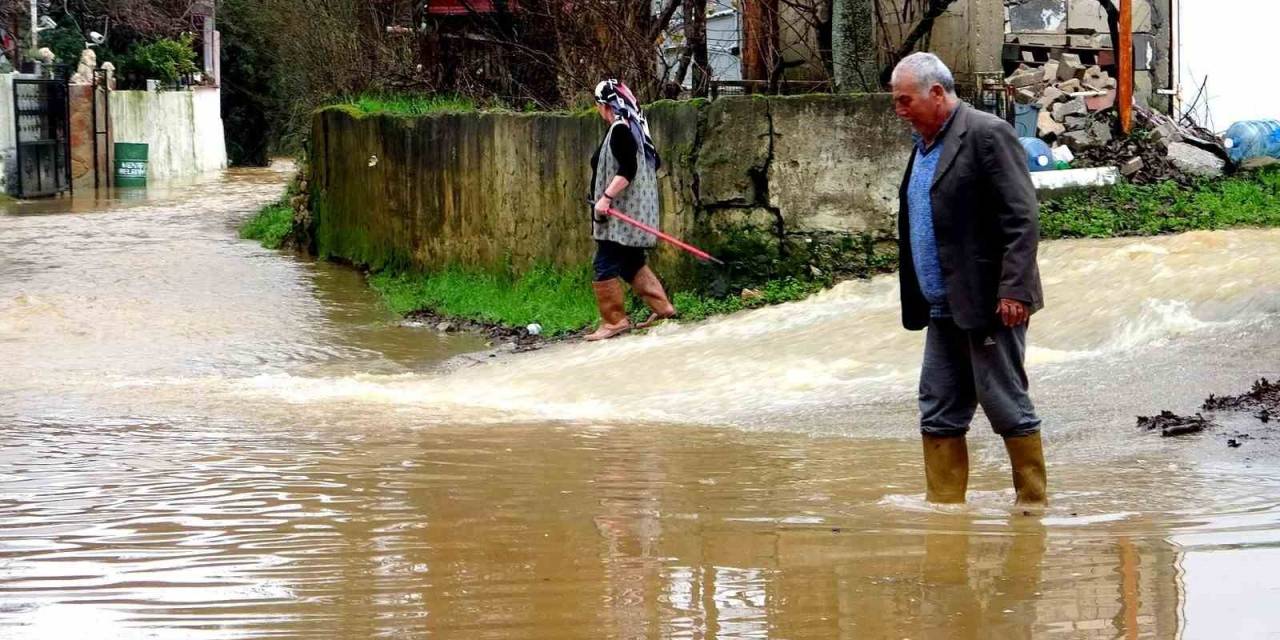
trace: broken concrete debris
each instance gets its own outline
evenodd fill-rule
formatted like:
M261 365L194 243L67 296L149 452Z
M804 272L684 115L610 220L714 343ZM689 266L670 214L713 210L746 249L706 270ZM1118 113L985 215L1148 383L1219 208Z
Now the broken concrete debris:
M1086 104L1082 98L1076 98L1064 103L1061 102L1054 105L1052 113L1054 120L1066 123L1069 116L1087 115L1088 111Z
M1120 164L1120 171L1123 176L1128 177L1135 174L1144 167L1144 163L1141 157L1133 157Z
M1059 81L1067 81L1073 79L1081 80L1086 76L1088 69L1081 61L1080 55L1075 54L1065 53L1060 56L1057 76Z
M1168 117L1139 105L1134 105L1135 126L1142 134L1117 138L1114 134L1118 129L1116 113L1117 81L1101 66L1108 63L1099 55L1097 64L1085 64L1079 54L1064 52L1047 61L1023 61L1005 81L1017 103L1039 111L1035 119L1035 135L1056 147L1066 147L1075 153L1082 167L1114 166L1131 182L1148 183L1170 178L1180 180L1221 175L1225 167L1225 151L1211 133L1177 123Z
M1017 102L1036 106L1042 111L1037 121L1037 135L1051 142L1060 142L1070 144L1079 149L1095 147L1105 143L1111 135L1096 136L1102 130L1092 124L1089 114L1110 107L1114 102L1101 101L1101 108L1090 108L1090 102L1114 92L1109 90L1096 90L1105 86L1110 77L1100 66L1086 66L1077 54L1063 53L1058 59L1049 61L1039 69L1022 64L1005 82L1015 89L1014 95Z
M1042 110L1039 114L1037 124L1037 135L1043 139L1052 137L1054 139L1062 135L1066 132L1066 127L1062 124L1054 120L1050 112Z
M1226 162L1214 154L1185 142L1176 142L1169 145L1168 152L1170 161L1183 173L1201 177L1215 177L1223 174Z

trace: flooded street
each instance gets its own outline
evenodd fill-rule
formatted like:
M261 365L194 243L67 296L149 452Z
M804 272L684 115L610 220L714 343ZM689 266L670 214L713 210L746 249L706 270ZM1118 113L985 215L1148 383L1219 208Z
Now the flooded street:
M128 198L0 204L0 638L1280 638L1280 434L1228 449L1224 432L1165 439L1135 429L1134 416L1166 409L1193 414L1208 393L1238 393L1259 377L1280 378L1280 230L1241 230L1152 238L1048 243L1041 250L1048 308L1032 322L1028 366L1045 429L1052 506L1042 519L1015 515L1003 446L979 418L970 437L973 463L969 506L945 510L925 504L914 400L922 337L899 329L895 279L846 283L806 301L595 345L565 344L487 364L460 356L486 348L482 340L398 324L352 270L269 251L235 237L237 223L280 194L287 174L281 170L241 170Z

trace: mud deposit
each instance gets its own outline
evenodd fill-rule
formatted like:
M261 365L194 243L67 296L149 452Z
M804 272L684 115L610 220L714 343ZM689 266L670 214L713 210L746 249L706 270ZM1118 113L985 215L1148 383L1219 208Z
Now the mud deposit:
M1209 430L1222 430L1229 422L1230 432L1226 445L1236 449L1249 439L1271 439L1274 424L1273 419L1280 410L1280 385L1263 378L1254 383L1251 391L1235 396L1222 396L1210 395L1201 406L1202 411L1210 414L1208 419L1200 412L1192 416L1179 415L1166 410L1155 416L1138 416L1137 425L1149 431L1159 431L1162 437L1172 437L1194 434Z

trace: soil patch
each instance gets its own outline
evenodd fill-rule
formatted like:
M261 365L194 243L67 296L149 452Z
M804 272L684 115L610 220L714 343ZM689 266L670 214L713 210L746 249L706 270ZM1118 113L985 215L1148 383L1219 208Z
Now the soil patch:
M1280 383L1273 383L1264 378L1255 382L1251 390L1243 394L1232 396L1210 395L1202 405L1201 410L1210 415L1207 419L1201 412L1191 416L1182 416L1166 410L1155 416L1139 416L1136 425L1149 431L1159 431L1162 437L1181 436L1222 429L1222 422L1230 421L1233 427L1226 443L1229 447L1238 448L1247 440L1258 438L1270 438L1276 417L1280 415ZM1249 427L1242 430L1241 425Z

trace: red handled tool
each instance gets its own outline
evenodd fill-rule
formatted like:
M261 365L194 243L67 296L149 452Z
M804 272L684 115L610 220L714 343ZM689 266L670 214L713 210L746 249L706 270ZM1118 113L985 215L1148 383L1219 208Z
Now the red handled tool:
M689 253L702 260L721 265L725 263L706 252L683 241L644 223L638 221L613 208L608 208L605 213L635 227L652 234L665 241Z

